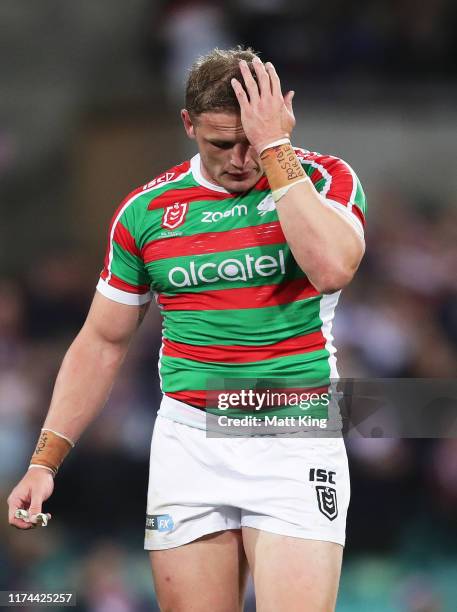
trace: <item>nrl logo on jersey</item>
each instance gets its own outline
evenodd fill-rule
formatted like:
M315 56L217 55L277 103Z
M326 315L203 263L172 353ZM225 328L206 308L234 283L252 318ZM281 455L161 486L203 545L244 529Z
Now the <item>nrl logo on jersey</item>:
M162 218L161 227L168 229L173 230L183 224L185 220L189 205L188 203L174 203L174 204L167 206L164 211Z
M263 216L269 212L271 212L275 210L276 209L276 205L271 194L269 194L257 205L258 215Z

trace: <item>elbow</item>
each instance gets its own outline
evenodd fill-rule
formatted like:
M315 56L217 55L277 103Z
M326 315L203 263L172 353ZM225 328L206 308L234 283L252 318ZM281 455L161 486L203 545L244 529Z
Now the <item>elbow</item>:
M329 294L337 292L347 286L352 280L359 266L364 254L365 246L357 238L356 248L348 253L339 253L335 255L322 257L315 261L313 267L314 269L312 273L306 271L306 266L302 266L310 281L320 294Z
M314 279L310 279L313 285L320 294L329 294L337 292L347 286L351 281L355 273L356 269L351 269L343 268L337 269L333 268L322 273Z

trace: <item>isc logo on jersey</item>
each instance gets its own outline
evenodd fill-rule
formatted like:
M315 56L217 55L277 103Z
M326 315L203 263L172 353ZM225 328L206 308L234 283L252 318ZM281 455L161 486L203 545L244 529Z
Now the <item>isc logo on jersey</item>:
M216 222L224 218L231 217L247 215L248 211L247 206L243 204L237 204L230 209L224 212L217 211L213 212L211 211L206 211L202 212L203 217L200 222L207 223L211 223Z
M211 262L199 263L192 261L186 267L180 266L173 267L169 272L168 277L169 282L177 288L196 286L209 283L214 283L220 280L247 282L256 277L268 277L278 273L285 275L285 264L284 251L279 249L276 256L264 255L257 257L247 254L240 258L228 258L218 263Z
M143 190L145 190L165 182L167 182L174 178L177 174L174 172L165 172L152 180L143 186Z

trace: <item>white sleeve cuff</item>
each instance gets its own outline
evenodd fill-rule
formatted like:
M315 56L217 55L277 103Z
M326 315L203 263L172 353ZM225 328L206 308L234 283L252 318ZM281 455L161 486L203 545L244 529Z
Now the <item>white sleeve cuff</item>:
M355 229L360 238L364 241L364 229L362 224L355 214L351 212L348 208L340 203L326 198L325 203L333 209Z
M121 290L110 285L104 280L100 278L96 287L99 292L106 297L121 304L140 306L148 302L152 299L152 295L150 291L142 294L135 294Z

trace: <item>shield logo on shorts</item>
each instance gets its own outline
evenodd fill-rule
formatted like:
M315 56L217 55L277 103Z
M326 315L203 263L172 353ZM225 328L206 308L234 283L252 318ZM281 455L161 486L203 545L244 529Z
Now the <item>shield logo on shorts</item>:
M189 203L174 203L174 204L167 206L164 211L161 224L163 228L174 229L178 227L184 223L185 219L188 209Z
M321 485L316 487L317 498L319 510L330 520L334 520L338 514L337 499L336 490L330 487Z

